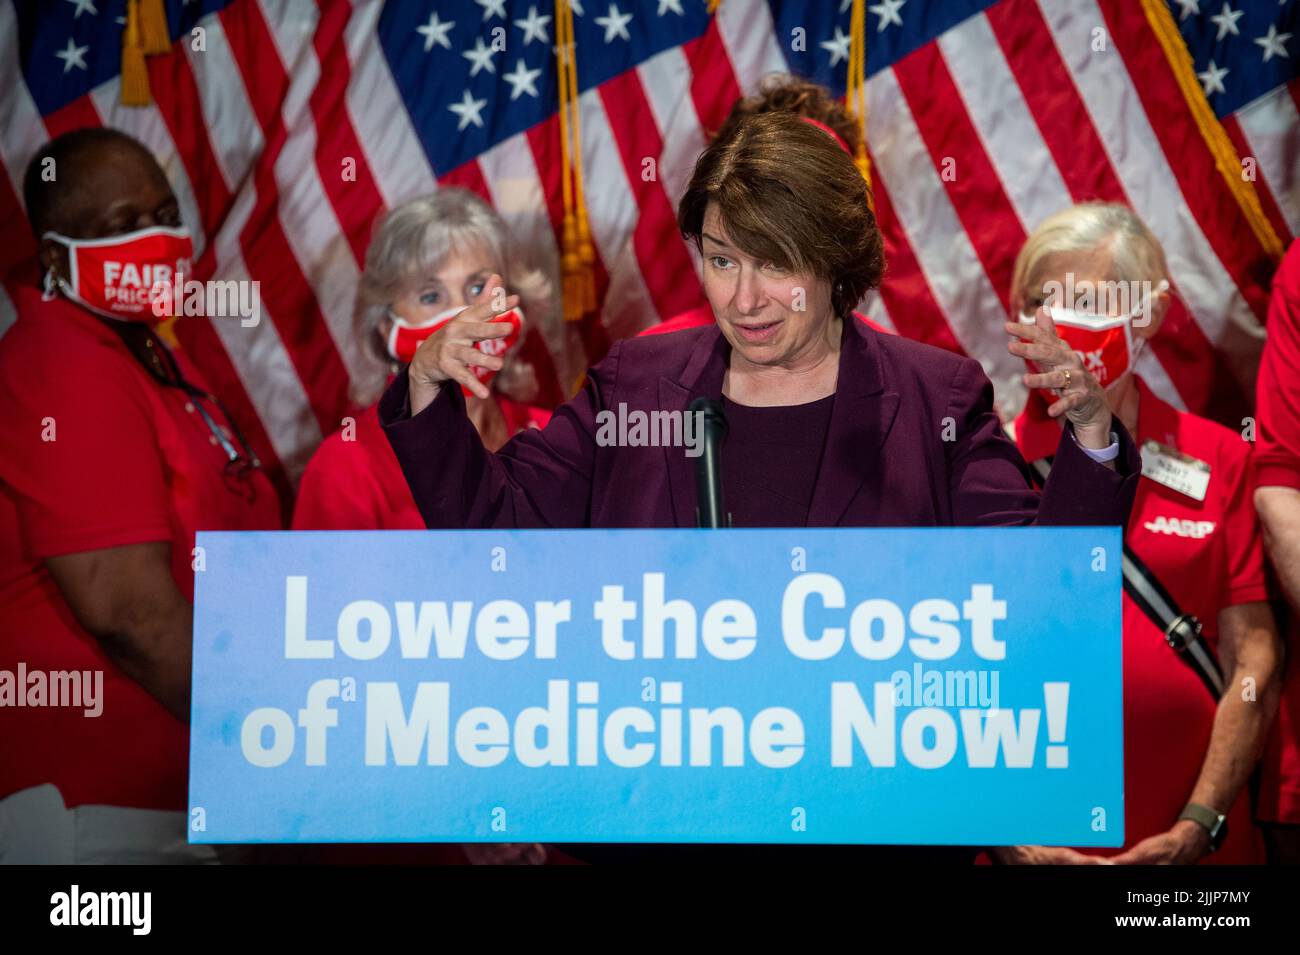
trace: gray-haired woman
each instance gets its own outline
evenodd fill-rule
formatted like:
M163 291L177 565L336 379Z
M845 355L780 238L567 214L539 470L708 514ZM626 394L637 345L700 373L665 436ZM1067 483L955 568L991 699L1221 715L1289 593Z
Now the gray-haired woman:
M1006 863L1067 864L1095 862L1101 855L1116 863L1263 862L1261 841L1252 820L1246 785L1277 709L1282 648L1266 593L1264 557L1252 497L1251 444L1242 434L1172 406L1155 393L1161 366L1144 346L1158 334L1172 300L1167 262L1158 240L1127 206L1092 202L1073 206L1049 218L1034 231L1017 257L1010 296L1014 312L1027 317L1050 307L1058 335L1082 357L1085 366L1102 384L1108 406L1142 448L1143 468L1125 535L1126 546L1184 613L1195 614L1221 669L1218 681L1206 679L1167 644L1163 629L1126 591L1123 606L1125 844L1120 851L1027 846L994 849L994 858ZM1056 450L1061 428L1046 412L1058 396L1035 389L1015 425L1016 444L1040 476Z
M293 529L423 529L425 525L390 446L379 425L373 400L427 336L469 305L490 300L486 290L501 286L520 296L520 312L533 322L544 321L549 314L549 284L541 272L517 267L518 257L500 217L476 195L461 189L448 189L395 206L379 223L369 247L355 305L356 328L378 359L376 376L354 390L353 398L365 409L344 420L341 428L325 440L306 467L295 506ZM497 449L519 430L546 425L550 412L531 405L539 389L532 366L516 358L523 328L519 326L506 339L511 345L493 354L492 368L478 378L479 387L466 397L469 416L486 446ZM539 863L548 859L545 847L534 844L405 847L377 846L331 847L321 851L326 862Z
M377 359L375 376L354 389L353 397L364 410L344 419L339 430L327 438L309 462L299 489L293 523L295 529L421 529L425 527L393 452L378 424L374 402L385 385L425 339L464 308L488 300L487 289L502 286L521 297L520 313L530 322L545 322L550 313L548 280L538 271L521 267L503 221L485 202L466 190L453 188L407 201L393 208L380 222L369 246L354 309L357 333L367 341ZM521 326L503 340L509 344L494 354L493 369L481 369L480 390L466 396L469 417L487 447L497 449L519 430L546 425L550 412L532 404L539 390L533 366L516 358L524 332Z

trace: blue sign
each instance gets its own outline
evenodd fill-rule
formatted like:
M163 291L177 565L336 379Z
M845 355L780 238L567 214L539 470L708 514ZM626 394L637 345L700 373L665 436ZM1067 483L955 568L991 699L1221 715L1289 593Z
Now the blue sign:
M1121 683L1121 536L1118 528L854 529L199 533L197 558L189 837L195 842L716 842L1120 846L1123 842Z

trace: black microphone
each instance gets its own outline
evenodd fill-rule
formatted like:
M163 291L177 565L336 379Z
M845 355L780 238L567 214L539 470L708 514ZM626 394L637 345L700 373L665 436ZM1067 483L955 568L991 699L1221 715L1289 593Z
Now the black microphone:
M689 413L699 422L702 441L701 453L695 460L695 470L697 497L697 523L700 528L724 528L730 526L730 518L724 510L720 455L722 441L727 435L728 427L723 410L719 402L706 397L696 397L689 406Z

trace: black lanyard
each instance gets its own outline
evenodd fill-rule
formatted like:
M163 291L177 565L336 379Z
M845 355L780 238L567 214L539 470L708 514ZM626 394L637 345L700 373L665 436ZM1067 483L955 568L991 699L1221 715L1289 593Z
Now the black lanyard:
M165 386L179 389L187 395L217 444L221 446L227 457L225 472L239 477L262 466L232 417L216 396L197 387L185 379L174 356L162 341L146 326L109 320L109 325L117 333L133 356L154 379ZM233 444L225 431L204 406L204 401L212 403L228 423L238 448Z

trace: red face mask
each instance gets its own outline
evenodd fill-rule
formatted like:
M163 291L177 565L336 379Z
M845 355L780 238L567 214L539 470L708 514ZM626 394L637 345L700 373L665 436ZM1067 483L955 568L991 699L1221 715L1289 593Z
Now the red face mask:
M463 311L461 307L446 310L417 325L409 322L390 310L389 314L392 324L387 342L388 353L397 361L409 364L419 346L436 331ZM524 315L518 306L489 320L495 322L508 322L511 326L511 332L503 338L483 340L476 343L475 347L485 354L500 357L504 356L519 340ZM479 366L469 366L481 383L487 387L498 372ZM462 385L462 390L467 397L473 393Z
M1087 315L1061 309L1053 309L1052 313L1058 336L1078 354L1086 370L1096 377L1103 389L1110 386L1130 371L1144 340L1132 335L1130 318L1126 316L1116 318Z
M1133 333L1134 322L1145 314L1149 303L1145 300L1126 314L1118 316L1100 315L1052 306L1050 310L1058 337L1079 355L1085 369L1095 377L1103 389L1111 388L1133 370L1145 346L1145 339ZM1036 315L1022 315L1020 321L1033 324ZM1156 293L1163 293L1169 286L1163 280L1156 288ZM1049 390L1044 392L1050 403L1060 396ZM1033 362L1026 360L1027 365L1034 371L1039 370Z
M189 272L193 251L192 239L184 228L153 227L123 235L91 240L72 239L54 232L44 234L68 249L70 281L47 275L47 284L56 284L66 297L98 314L122 321L155 322L160 318L151 310L155 285L171 285L175 274Z

